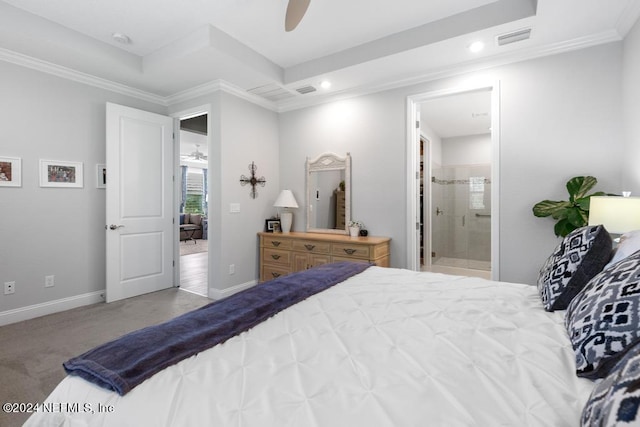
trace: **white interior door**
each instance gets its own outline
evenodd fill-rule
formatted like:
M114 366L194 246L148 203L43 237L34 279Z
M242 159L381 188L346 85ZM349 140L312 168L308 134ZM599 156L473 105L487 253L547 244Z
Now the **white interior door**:
M174 259L173 243L174 239L173 222L173 119L168 117L115 104L107 103L106 126L106 150L107 172L106 205L106 301L110 302L171 287L174 279L173 271Z

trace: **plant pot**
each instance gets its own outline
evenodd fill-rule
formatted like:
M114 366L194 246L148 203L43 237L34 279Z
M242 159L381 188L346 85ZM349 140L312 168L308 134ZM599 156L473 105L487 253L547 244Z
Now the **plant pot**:
M360 230L360 228L358 227L349 227L349 232L351 237L355 237L359 236Z

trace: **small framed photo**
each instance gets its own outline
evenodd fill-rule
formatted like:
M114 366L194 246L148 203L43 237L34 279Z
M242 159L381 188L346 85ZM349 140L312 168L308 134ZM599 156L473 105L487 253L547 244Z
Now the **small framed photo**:
M280 227L280 220L278 219L267 219L265 223L265 231L268 232L279 232L281 228Z
M105 164L97 164L96 171L96 187L99 188L106 188L107 177L106 173L107 173Z
M7 157L0 156L0 187L21 187L21 158Z
M77 162L44 160L40 159L40 187L52 187L75 188L83 188L83 162Z

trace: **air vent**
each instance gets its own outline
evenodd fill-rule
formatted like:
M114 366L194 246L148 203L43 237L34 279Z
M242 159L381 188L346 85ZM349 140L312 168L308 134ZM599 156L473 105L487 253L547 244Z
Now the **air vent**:
M296 95L284 87L275 84L270 84L262 86L247 90L248 92L259 96L271 101L277 101L285 99L294 97Z
M497 36L497 44L500 46L520 41L529 39L531 35L531 28L527 28Z
M296 89L297 92L301 94L305 94L313 92L317 91L316 90L316 88L312 86L308 85L308 86L301 87Z

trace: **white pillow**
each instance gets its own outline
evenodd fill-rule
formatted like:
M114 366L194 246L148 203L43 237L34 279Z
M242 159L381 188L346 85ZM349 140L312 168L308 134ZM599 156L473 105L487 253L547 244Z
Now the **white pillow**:
M610 267L614 264L636 252L640 249L640 230L635 230L624 234L620 237L620 241L614 251L612 259L609 262L604 268L606 269Z

